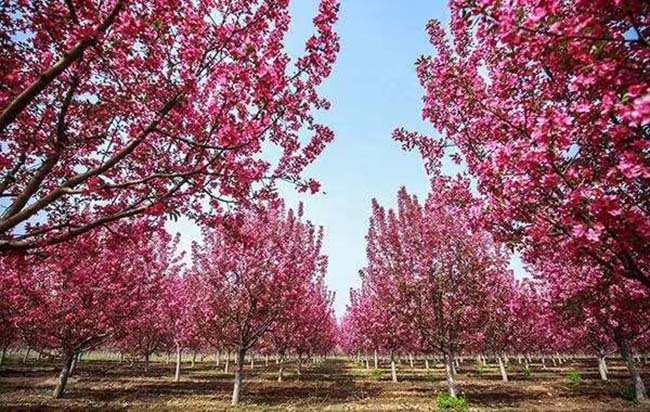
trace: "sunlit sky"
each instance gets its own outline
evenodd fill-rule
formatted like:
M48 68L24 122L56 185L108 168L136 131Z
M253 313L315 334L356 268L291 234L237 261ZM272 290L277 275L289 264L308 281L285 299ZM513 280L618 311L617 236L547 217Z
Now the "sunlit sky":
M326 229L324 251L329 257L328 285L336 294L335 306L338 316L342 315L349 300L349 289L359 285L358 270L365 265L365 236L367 231L371 199L376 198L385 206L394 207L397 190L402 186L422 198L426 197L428 182L418 153L405 153L390 136L397 126L435 136L434 128L421 119L422 93L413 65L419 56L433 53L424 27L432 17L448 24L447 2L442 0L343 0L338 28L342 49L333 75L321 89L322 95L332 101L332 110L318 115L319 120L335 130L336 139L307 171L306 175L322 182L324 193L317 195L299 195L291 188L282 188L281 193L291 207L302 201L308 218ZM318 0L293 0L292 5L293 22L287 43L288 51L294 56L302 55L304 42L313 32L312 20L317 11ZM184 247L198 238L198 230L187 223L180 223L169 229L181 232ZM513 264L515 271L522 273L519 261ZM447 173L453 173L451 166L447 166Z

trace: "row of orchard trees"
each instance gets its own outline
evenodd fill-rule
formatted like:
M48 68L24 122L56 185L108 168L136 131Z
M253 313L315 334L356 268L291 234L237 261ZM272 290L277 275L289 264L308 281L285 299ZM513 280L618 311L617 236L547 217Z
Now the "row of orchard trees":
M0 79L0 341L3 351L10 345L25 345L42 352L58 352L64 361L55 396L61 396L76 354L102 345L147 357L164 346L180 353L187 347L236 351L240 357L248 351L276 347L283 354L320 352L329 347L333 330L331 297L322 284L325 262L319 251L321 234L301 217L278 206L258 206L277 199L276 181L288 182L301 190L318 191L319 183L303 177L303 172L333 138L333 132L314 118L315 111L330 108L317 89L331 75L340 44L334 27L339 13L338 0L321 0L303 54L292 60L283 43L290 28L290 1L282 0L201 1L185 0L71 0L63 2L3 2L0 6L0 43L3 50ZM175 255L176 242L163 229L165 221L185 216L204 227L205 244L194 247L191 267L182 267L180 257ZM303 331L322 319L323 328L308 333ZM240 373L233 400L237 400L241 379ZM229 216L224 206L240 211Z
M597 359L602 380L607 378L606 357L617 350L627 366L639 400L644 400L645 390L634 357L634 350L649 351L650 345L650 292L641 285L623 279L617 284L608 283L591 268L572 266L559 249L554 260L532 267L538 280L516 280L509 268L509 256L487 231L480 226L480 202L472 196L467 178L439 178L434 181L430 194L423 204L403 188L398 194L397 208L387 210L374 201L367 241L367 265L361 272L362 286L351 293L351 303L341 325L341 347L348 353L374 354L376 367L378 353L389 358L393 382L397 382L396 357L410 354L441 357L445 366L449 395L456 396L456 359L461 356L487 356L495 358L504 381L508 380L506 365L509 354L535 354L545 358L560 353L591 352Z
M438 140L398 129L394 137L408 149L418 148L428 170L436 180L445 149L451 149L454 160L467 166L482 200L481 212L475 216L497 240L516 248L541 284L539 293L551 313L559 313L550 330L567 330L576 342L581 335L599 350L615 346L627 363L639 402L649 402L646 389L630 354L634 346L646 350L650 295L650 71L650 3L640 2L529 0L497 1L450 0L451 24L447 33L438 21L431 21L427 30L437 54L419 59L416 72L425 91L423 114L443 136Z
M279 354L282 362L289 353L301 359L329 353L335 344L336 322L332 307L333 296L323 285L328 260L321 254L322 230L305 221L301 209L297 212L276 203L227 216L213 227L205 229L203 243L194 245L190 264L186 268L176 250L177 241L164 231L138 224L131 226L125 224L79 236L69 244L42 248L38 254L7 256L0 259L3 274L0 290L2 322L0 332L3 353L9 346L29 348L40 353L60 355L63 367L53 396L61 397L74 364L82 352L100 348L127 353L144 359L146 370L151 354L170 351L176 354L176 380L180 379L182 355L184 351L219 352L235 353L237 359L232 404L238 404L242 387L244 360L247 353Z

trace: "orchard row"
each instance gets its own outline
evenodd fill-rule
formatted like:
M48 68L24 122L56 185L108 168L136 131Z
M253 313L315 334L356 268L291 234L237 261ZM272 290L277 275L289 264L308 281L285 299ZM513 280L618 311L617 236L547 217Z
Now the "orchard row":
M331 74L340 45L334 26L340 12L337 0L321 0L304 54L293 62L283 46L291 18L288 0L142 0L78 1L63 2L3 2L0 9L2 55L0 67L0 227L1 339L61 354L64 363L55 395L62 394L75 353L100 345L121 345L136 352L142 335L177 349L197 344L244 353L275 345L270 336L300 337L284 351L318 353L333 346L335 330L330 297L321 280L326 266L320 252L321 233L277 200L277 182L285 182L305 191L318 192L319 184L302 176L334 136L330 129L316 120L316 112L330 106L317 89ZM368 240L368 263L337 338L349 352L407 352L434 354L446 358L449 393L455 395L454 358L465 354L491 354L502 361L506 352L550 353L591 348L606 374L604 356L615 349L626 362L639 403L649 400L633 354L648 350L650 263L650 3L638 1L572 0L450 0L450 29L433 20L426 28L436 55L419 59L416 71L425 93L423 113L443 137L434 138L400 129L393 134L406 150L419 149L433 186L424 204L402 191L393 212L374 202ZM195 246L188 267L182 269L173 239L163 231L164 221L188 216L204 228L204 243ZM508 267L510 249L518 251L533 280L516 281ZM465 167L461 176L450 178L443 173L446 156ZM303 314L315 330L297 333ZM237 402L242 374L235 381L233 403Z
M233 353L236 363L232 404L239 402L244 371L244 360L247 354L277 354L280 363L289 355L304 359L331 352L335 347L337 326L332 307L333 296L323 284L328 260L321 254L322 230L303 220L301 211L285 210L280 203L276 208L251 211L226 220L221 225L206 232L201 245L194 244L190 266L186 268L176 250L177 242L163 230L155 232L140 226L119 225L78 237L66 244L45 248L39 254L10 256L1 260L0 269L3 273L0 302L2 358L9 346L26 348L62 359L61 371L53 396L57 398L63 395L69 376L82 353L100 348L143 359L145 374L152 354L170 352L176 355L175 381L180 379L183 352L224 352L226 373ZM145 230L151 236L144 238L137 234ZM282 381L282 366L278 378Z

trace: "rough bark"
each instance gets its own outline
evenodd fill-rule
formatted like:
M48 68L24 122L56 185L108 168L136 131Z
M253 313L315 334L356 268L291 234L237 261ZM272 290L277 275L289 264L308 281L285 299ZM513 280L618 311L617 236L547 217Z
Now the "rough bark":
M240 397L243 378L245 356L246 352L245 349L239 349L238 354L237 362L237 366L234 379L234 383L231 406L235 406L239 404Z
M625 362L635 389L636 398L637 402L645 404L650 403L643 380L642 379L638 368L633 358L627 338L619 336L615 339L622 357Z
M72 352L63 354L63 365L59 377L58 381L53 393L53 397L57 399L62 397L65 390L68 379L71 371L73 360L75 356L74 352Z

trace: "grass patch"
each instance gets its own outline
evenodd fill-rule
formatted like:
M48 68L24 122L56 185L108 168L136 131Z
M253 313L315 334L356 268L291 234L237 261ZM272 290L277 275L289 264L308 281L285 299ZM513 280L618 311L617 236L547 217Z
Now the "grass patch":
M461 397L453 397L447 394L443 394L445 395L440 395L437 399L437 403L438 409L442 411L457 412L468 412L468 404L467 400Z
M583 382L584 380L582 376L579 372L575 371L571 371L567 376L567 381L574 384L579 384Z
M378 380L381 380L384 375L384 371L383 371L380 369L376 368L371 370L370 375L374 378Z

